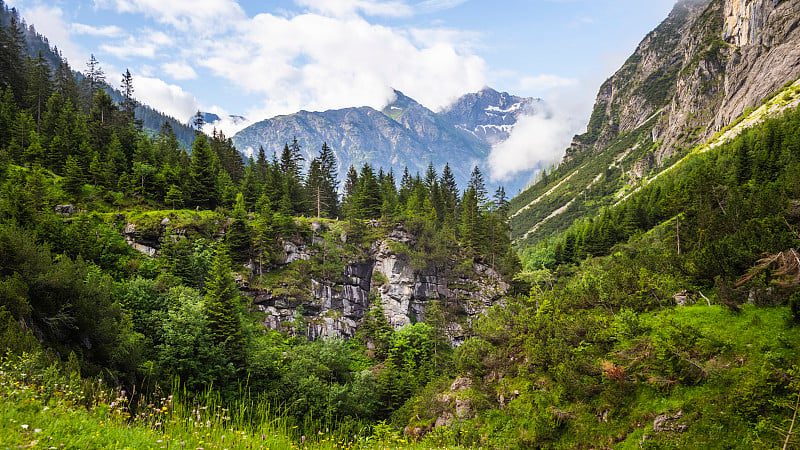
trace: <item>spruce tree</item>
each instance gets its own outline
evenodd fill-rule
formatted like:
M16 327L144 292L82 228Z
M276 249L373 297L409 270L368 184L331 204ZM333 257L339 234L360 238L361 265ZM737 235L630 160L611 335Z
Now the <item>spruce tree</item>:
M231 271L231 264L227 249L223 244L218 244L215 252L211 270L206 281L205 291L206 295L206 306L210 329L215 343L219 344L228 360L239 366L244 359L245 337L241 322L241 309L238 289Z
M123 96L123 100L120 106L124 114L127 118L129 122L133 122L135 118L134 114L137 103L133 96L134 90L132 76L128 68L122 76L121 87Z
M211 209L215 208L218 203L216 162L205 135L198 134L194 142L192 150L191 161L189 170L190 174L190 190L192 201L195 205Z

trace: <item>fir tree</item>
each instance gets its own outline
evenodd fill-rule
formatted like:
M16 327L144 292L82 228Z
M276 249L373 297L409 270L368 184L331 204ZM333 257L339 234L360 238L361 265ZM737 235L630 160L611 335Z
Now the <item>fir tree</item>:
M209 320L209 325L214 341L221 346L227 358L236 365L240 365L244 358L245 336L240 319L241 309L238 289L231 271L231 264L227 249L224 245L219 244L215 251L211 269L205 285L206 301L206 307Z
M132 76L128 68L122 76L121 87L123 96L123 100L120 106L124 114L127 118L129 122L133 122L135 118L134 114L137 103L133 96L134 92L133 81Z
M215 208L218 203L216 162L205 135L197 135L193 145L191 157L191 162L189 170L190 174L190 181L191 197L194 204L203 207L211 209Z

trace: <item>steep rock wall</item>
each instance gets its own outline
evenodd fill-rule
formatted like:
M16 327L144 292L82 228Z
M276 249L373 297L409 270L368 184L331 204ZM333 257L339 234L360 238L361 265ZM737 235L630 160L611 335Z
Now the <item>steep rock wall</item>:
M426 314L433 302L438 302L447 317L446 331L452 343L457 344L464 339L465 329L474 318L499 301L510 287L497 272L485 264L473 262L467 270L460 271L437 269L414 270L408 255L394 251L392 243L413 244L414 237L400 229L395 229L385 238L374 243L367 257L347 264L340 278L324 280L311 279L310 288L302 295L291 296L280 290L244 288L244 293L252 299L253 308L265 315L263 322L268 328L305 335L311 339L336 337L341 338L353 337L358 326L371 306L371 298L380 299L384 313L390 325L396 328L426 319ZM282 260L287 263L301 259L308 259L313 251L307 245L284 245L285 256Z
M576 136L564 159L565 163L603 150L620 134L636 130L656 114L658 118L652 129L651 139L658 144L654 152L657 164L661 164L679 150L702 142L738 118L745 109L757 106L769 95L800 76L800 2L783 0L680 0L666 20L646 36L626 63L600 89L586 134Z

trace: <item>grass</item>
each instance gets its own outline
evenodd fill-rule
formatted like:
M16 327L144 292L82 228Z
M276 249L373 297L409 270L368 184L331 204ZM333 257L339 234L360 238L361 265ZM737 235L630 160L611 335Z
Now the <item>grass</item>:
M228 409L217 394L210 390L191 399L186 393L154 398L149 404L142 400L132 405L130 398L142 398L105 386L102 380L85 380L74 374L62 375L63 369L49 362L45 354L5 357L0 364L0 449L40 448L47 449L241 449L348 449L393 448L418 449L439 448L433 444L412 442L388 424L330 424L326 427L323 418L313 419L314 423L292 424L289 418L265 404L244 395ZM172 391L181 392L176 386Z

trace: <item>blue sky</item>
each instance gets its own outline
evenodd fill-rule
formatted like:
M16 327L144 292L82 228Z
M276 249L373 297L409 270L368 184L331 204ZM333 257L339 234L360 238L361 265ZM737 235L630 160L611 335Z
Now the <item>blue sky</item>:
M303 109L318 110L365 105L381 107L390 101L394 87L436 111L460 95L488 86L517 95L541 97L550 103L562 129L557 143L547 143L555 149L586 123L599 84L616 70L646 34L666 17L675 0L269 0L5 0L62 51L74 69L83 70L90 54L94 54L107 74L107 81L116 85L126 67L132 71L137 99L185 121L197 110L245 115L251 122ZM231 135L242 125L224 124L226 133Z

